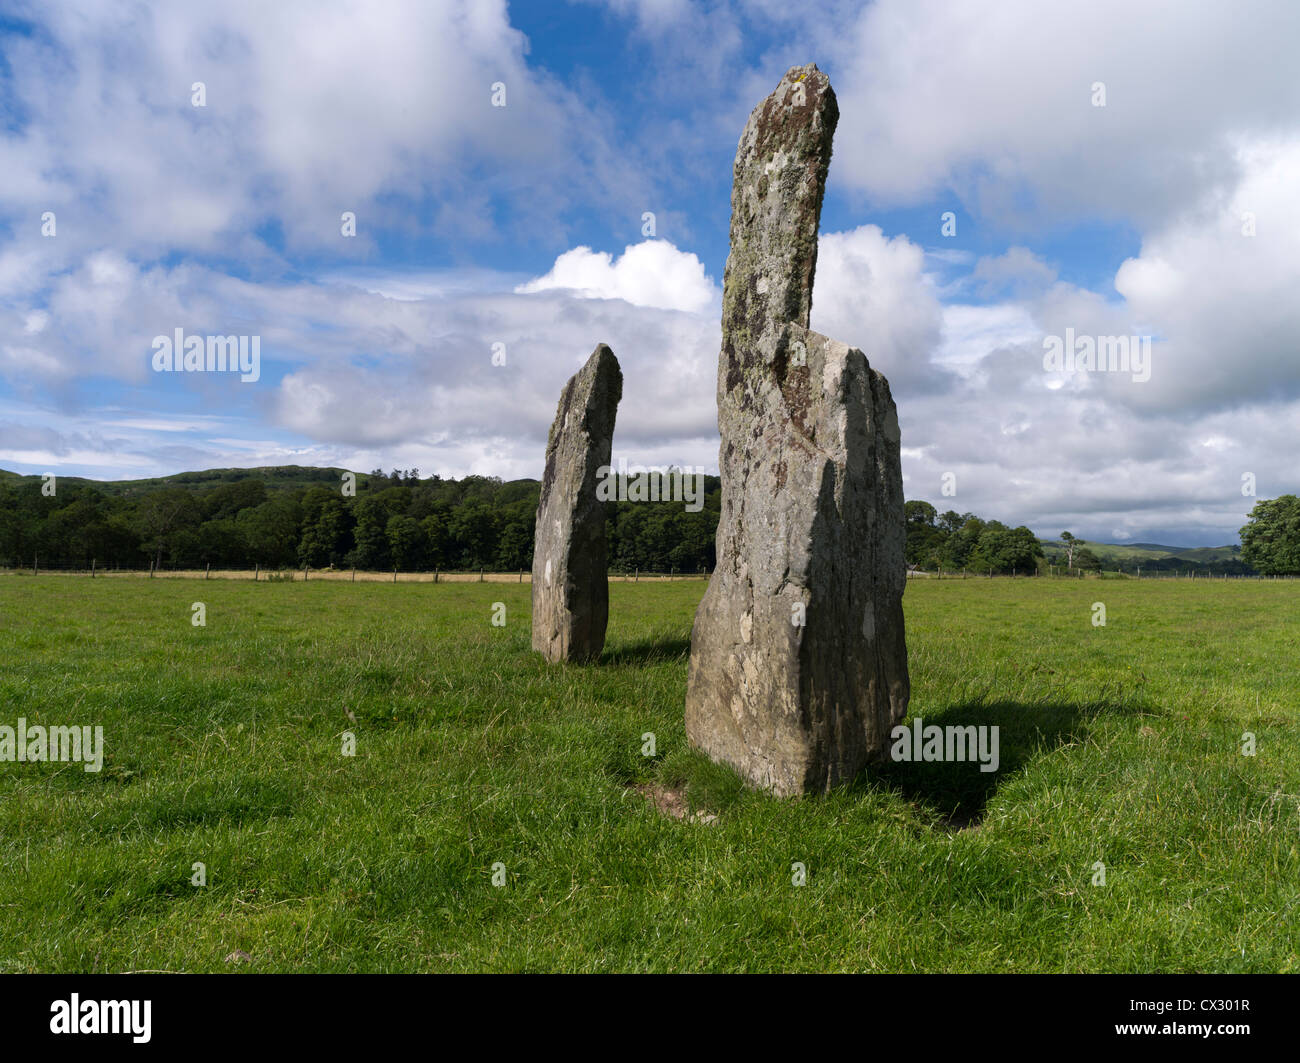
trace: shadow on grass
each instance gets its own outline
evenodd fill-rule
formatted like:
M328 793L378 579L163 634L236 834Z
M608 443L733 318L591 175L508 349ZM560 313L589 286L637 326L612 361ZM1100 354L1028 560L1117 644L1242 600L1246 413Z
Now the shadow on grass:
M684 660L688 657L690 649L690 636L666 636L621 645L614 649L606 648L600 660L601 665L638 664L652 663L670 660Z
M1086 738L1091 720L1100 715L1133 715L1146 709L1104 702L1086 705L1057 703L1033 704L999 701L955 706L918 714L924 726L998 727L998 770L982 772L978 761L896 761L888 759L871 767L854 783L853 789L879 787L894 791L915 806L932 814L941 828L961 830L979 825L989 800L1010 775L1019 771L1034 757ZM913 726L910 715L906 726Z

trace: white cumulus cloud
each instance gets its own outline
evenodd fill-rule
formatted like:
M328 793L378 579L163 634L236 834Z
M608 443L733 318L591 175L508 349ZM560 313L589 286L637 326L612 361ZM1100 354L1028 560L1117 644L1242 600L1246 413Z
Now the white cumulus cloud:
M704 311L718 300L720 292L695 254L681 251L668 241L656 239L629 246L616 259L606 252L596 252L583 245L561 254L547 273L516 288L521 294L566 288L585 298L621 299L634 305L692 312Z

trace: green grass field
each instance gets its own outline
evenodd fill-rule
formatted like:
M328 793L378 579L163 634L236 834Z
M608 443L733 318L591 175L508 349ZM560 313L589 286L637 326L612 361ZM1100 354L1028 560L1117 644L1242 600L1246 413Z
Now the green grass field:
M1300 587L1290 582L916 580L905 597L915 714L932 723L997 724L1001 729L1001 771L990 776L971 764L890 765L829 796L781 802L751 791L686 749L682 716L690 626L703 583L613 584L607 653L599 667L545 667L530 651L528 585L209 582L14 576L0 578L0 724L103 724L107 755L98 775L75 764L0 764L0 971L1300 971ZM714 822L665 817L633 786L647 781L681 788ZM193 601L206 603L206 627L191 626ZM1107 626L1092 626L1092 602L1105 602ZM1241 754L1243 731L1257 735L1257 756ZM343 731L356 734L356 756L341 756ZM656 735L657 757L642 756L643 733ZM807 885L792 885L793 862L806 864ZM192 885L194 862L206 864L207 885ZM496 601L506 604L505 627L490 623Z

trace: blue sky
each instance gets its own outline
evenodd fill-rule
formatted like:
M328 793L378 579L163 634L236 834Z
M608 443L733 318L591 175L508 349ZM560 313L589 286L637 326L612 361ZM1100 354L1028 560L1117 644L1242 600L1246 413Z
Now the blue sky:
M789 66L813 60L829 74L842 110L823 214L812 327L857 346L889 377L901 414L907 496L1056 534L1065 527L1090 538L1209 545L1231 542L1255 500L1241 486L1252 475L1260 498L1297 490L1294 447L1300 422L1300 202L1300 83L1291 75L1300 11L1291 3L910 3L792 5L778 0L576 0L570 3L408 2L132 6L9 2L0 32L0 468L111 479L210 467L292 463L537 477L558 390L599 341L614 346L627 380L614 451L632 462L717 466L714 384L733 154L745 118ZM153 371L152 341L174 332L259 337L260 377ZM1150 374L1046 370L1045 339L1072 335L1151 337ZM341 233L346 211L356 213L356 236Z

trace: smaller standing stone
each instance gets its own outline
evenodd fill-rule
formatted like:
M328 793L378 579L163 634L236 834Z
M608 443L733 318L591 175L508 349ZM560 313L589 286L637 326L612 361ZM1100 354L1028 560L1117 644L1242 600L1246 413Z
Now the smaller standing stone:
M550 434L537 514L532 579L532 647L552 662L594 660L602 653L608 618L608 589L605 503L596 497L600 469L609 466L616 413L622 390L622 374L616 357L608 346L600 343L582 369L566 383Z

